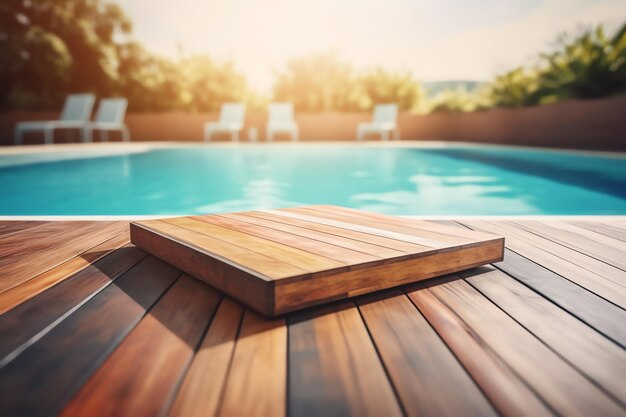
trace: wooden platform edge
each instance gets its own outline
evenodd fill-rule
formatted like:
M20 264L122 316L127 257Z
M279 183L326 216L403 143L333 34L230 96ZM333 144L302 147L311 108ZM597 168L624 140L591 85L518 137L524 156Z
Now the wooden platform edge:
M274 301L275 305L275 314L283 314L333 301L350 298L403 285L422 281L439 276L458 272L482 265L503 261L504 256L504 238L476 244L453 251L447 251L443 253L434 253L424 256L363 269L353 270L337 274L321 276L307 282L307 285L296 285L288 280L276 281ZM458 259L471 258L474 262L459 262ZM330 288L334 288L331 296L323 296ZM420 276L416 278L418 272Z
M130 235L132 243L147 252L155 256L245 304L267 317L275 316L273 290L274 282L260 279L258 276L210 256L190 256L185 245L163 236L143 225L131 221L130 226ZM162 255L167 252L167 256Z
M233 265L216 255L207 253L198 248L193 248L196 252L204 255L190 254L187 248L188 244L179 242L163 235L144 224L133 222L129 225L132 243L149 253L158 257L247 305L267 317L272 317L333 301L350 298L368 293L416 282L486 264L503 260L504 254L504 238L495 238L491 240L462 245L442 251L390 262L375 267L352 269L339 273L318 276L303 284L302 279L292 279L270 280L237 265Z

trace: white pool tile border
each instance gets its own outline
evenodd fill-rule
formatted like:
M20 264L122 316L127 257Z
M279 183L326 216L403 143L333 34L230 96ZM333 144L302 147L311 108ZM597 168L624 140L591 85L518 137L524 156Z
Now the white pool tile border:
M445 215L441 216L425 215L416 216L410 215L401 215L396 217L401 217L419 220L524 220L533 220L544 221L548 220L571 221L622 221L626 222L626 215L526 215L514 216L508 215L504 216L488 215ZM133 215L70 215L48 216L0 216L0 221L123 221L146 220L169 218L189 216L197 216L201 214L193 213L194 214ZM207 213L210 214L220 214L218 213Z
M137 142L131 143L115 142L93 143L77 143L42 145L29 145L0 147L0 156L9 155L25 155L33 153L64 152L71 152L89 149L91 151L104 148L113 151L120 151L127 150L134 153L148 151L152 149L183 148L211 147L216 148L279 146L291 147L306 146L311 146L376 147L421 148L452 148L465 147L498 148L541 151L593 156L601 156L622 159L626 159L626 152L600 151L554 148L484 143L443 141L437 140L402 140L400 141L369 141L365 142L347 141L276 142L269 143L263 142L221 142L215 143L166 141L154 142Z

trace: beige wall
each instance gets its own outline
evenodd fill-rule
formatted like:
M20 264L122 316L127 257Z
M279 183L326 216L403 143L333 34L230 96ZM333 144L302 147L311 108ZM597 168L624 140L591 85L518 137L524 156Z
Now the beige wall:
M457 114L442 113L423 115L402 114L398 119L403 139L426 140L442 140L574 148L626 150L626 95L607 99L583 101L570 101L545 106L516 109L497 109L480 112ZM202 128L204 121L216 119L217 114L198 114L178 112L129 114L126 119L133 141L200 141L202 137ZM369 120L369 114L343 113L302 113L295 116L300 127L302 141L354 140L356 124ZM0 114L0 145L12 144L13 128L17 120L43 120L56 117L55 113L35 113L12 112ZM263 112L248 113L246 131L241 137L247 141L247 127L254 126L258 128L260 140L264 140L266 116ZM27 137L26 143L41 143L41 136ZM64 134L58 134L56 141L65 141Z

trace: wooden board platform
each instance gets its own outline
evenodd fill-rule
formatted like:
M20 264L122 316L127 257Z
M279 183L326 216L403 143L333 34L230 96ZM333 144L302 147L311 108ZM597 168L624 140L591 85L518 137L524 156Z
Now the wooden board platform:
M128 243L128 222L0 222L0 416L123 416L146 417L245 416L300 417L326 415L345 416L626 416L626 267L626 221L608 218L604 220L564 221L516 221L472 220L446 224L503 234L507 244L504 261L431 280L308 309L270 320Z
M131 223L131 241L135 245L270 317L324 303L352 297L423 280L502 260L505 240L499 235L460 229L440 224L390 216L333 206L311 206L307 207L140 221Z

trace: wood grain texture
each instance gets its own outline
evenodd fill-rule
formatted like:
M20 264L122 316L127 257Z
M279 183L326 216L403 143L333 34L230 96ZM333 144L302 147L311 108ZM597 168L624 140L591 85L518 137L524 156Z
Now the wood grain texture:
M507 233L507 246L512 250L546 267L565 278L626 309L626 288L620 282L626 272L614 268L610 271L606 271L610 266L580 253L510 225L501 222L497 224L489 222L472 220L462 222L473 228L498 233Z
M417 288L407 288L407 295L419 309L462 364L467 370L497 410L504 416L553 416L552 412L541 400L507 364L492 349L487 349L484 343L470 327L453 311L426 288L421 288L418 284Z
M278 259L267 256L241 246L222 241L212 237L159 220L149 221L131 224L131 241L141 247L141 242L136 242L133 233L140 228L152 232L153 239L164 237L182 243L204 255L208 255L246 271L256 272L257 276L267 281L293 276L307 275L307 271ZM189 250L187 256L192 255Z
M58 324L65 318L125 272L145 258L146 253L135 247L124 247L76 273L64 281L0 316L0 332L3 336L0 340L0 366Z
M581 320L588 324L626 349L626 327L622 324L626 323L626 311L591 292L586 289L571 282L538 264L511 251L506 250L504 260L494 265L495 266L531 288Z
M437 232L440 227L432 224L428 227L423 221L419 226L410 220L402 219L402 224L398 224L392 221L386 221L382 220L377 216L364 211L347 209L342 207L326 206L312 206L299 209L314 216L319 215L325 215L329 218L365 226L369 226L385 230L414 236L441 243L468 243L476 240L462 236ZM391 216L383 216L387 218L395 219Z
M198 343L222 296L189 276L182 276L176 282L163 296L68 404L60 415L65 417L82 416L124 416L149 417L161 415L161 409L166 409L172 399L178 383L182 377ZM111 381L118 381L114 385Z
M402 291L395 289L388 292L365 296L357 299L359 309L390 377L409 416L433 415L440 416L493 416L497 414L474 382L430 325Z
M222 241L230 243L271 258L280 260L310 273L343 267L346 263L338 261L287 245L263 238L244 232L212 224L206 221L201 221L194 218L174 218L163 220L167 222L189 230L213 237ZM209 220L212 217L207 216Z
M0 293L0 315L58 283L75 273L83 269L88 267L93 263L107 255L116 249L130 242L130 237L128 231L123 233L108 240L57 266L21 284Z
M600 234L595 234L584 229L569 225L563 222L548 225L544 223L534 222L514 222L516 226L535 234L546 238L554 242L601 261L613 267L621 269L622 271L626 270L626 243L615 239L608 238ZM604 270L612 272L610 267ZM626 279L623 279L623 283L626 284Z
M347 247L370 254L378 254L382 257L397 257L425 249L425 247L384 237L339 228L318 223L305 221L292 217L281 216L266 212L253 211L243 213L229 214L229 216L242 216L245 221L263 221L263 223L258 223L272 226L282 230L286 227L288 231L305 236L310 236L324 242L330 243Z
M464 236L455 238L446 226L446 234L433 232L440 226L431 224L430 229L420 234L417 227L410 228L409 234L394 231L395 225L384 224L384 228L366 226L367 221L340 213L334 214L331 206L318 211L314 208L272 210L266 212L270 219L282 218L285 223L275 222L270 228L268 217L257 218L257 212L246 212L237 214L197 216L135 222L131 224L131 239L136 245L215 287L269 317L324 303L384 289L500 260L504 249L503 238L492 235L471 240ZM349 249L358 256L350 260L346 257L348 248L339 248L328 240L313 241L310 235L304 239L292 233L294 227L301 228L302 223L290 224L294 220L308 225L319 224L332 229L335 236L352 239L351 233L360 233L366 244L375 246L380 238L412 246L412 252L402 252L399 256L385 257L379 253L376 257ZM332 253L336 250L344 257L340 262ZM282 224L293 229L281 230ZM473 232L464 230L465 236Z
M330 301L351 297L423 280L456 271L498 261L502 255L502 243L496 242L479 246L460 249L453 252L443 252L427 255L420 253L410 260L383 264L336 274L320 276L304 281L299 282L294 279L293 283L287 279L277 282L275 288L276 294L275 313L284 313Z
M253 277L246 271L208 256L196 257L188 256L188 248L184 245L169 239L154 238L154 234L147 229L136 227L131 223L131 240L136 243L149 253L169 253L168 259L171 264L193 276L209 284L219 290L231 295L238 300L262 312L270 312L274 310L271 293L272 289L265 280Z
M447 235L446 238L455 237L462 237L469 241L474 241L478 238L484 240L492 239L494 235L479 232L460 229L444 222L433 220L428 221L417 219L386 215L379 213L360 210L339 206L317 205L306 207L311 209L338 212L350 217L355 217L367 220L374 220L379 224L402 226L406 230L417 230L418 232L427 231L434 232L438 235Z
M622 375L626 375L626 351L603 336L595 330L569 314L527 287L497 269L490 267L485 267L460 273L469 283L571 364L620 402L622 406L626 406L626 386L623 382Z
M344 302L293 315L289 318L289 415L293 417L334 415L339 416L401 416L402 412L391 385L385 376L385 372L357 309L352 302Z
M498 355L553 409L559 414L575 416L587 416L593 414L608 416L616 416L623 415L624 409L604 392L556 354L532 334L522 327L518 326L511 318L464 281L453 281L442 285L429 288L429 291L459 315L463 317L463 321L478 335L483 342Z
M21 233L26 230L34 227L43 225L49 223L42 221L0 221L0 238L3 238L11 234L20 232Z
M3 384L3 400L0 404L0 415L15 416L46 416L55 415L61 407L121 342L140 320L145 313L169 287L179 275L179 271L154 258L147 258L110 285L0 369L0 380Z
M304 208L290 208L279 210L265 210L264 212L272 213L280 216L289 217L314 223L317 223L335 227L342 229L364 233L369 235L380 236L399 241L410 243L424 247L424 250L429 249L446 247L447 245L443 242L411 235L403 233L391 231L374 227L362 225L358 223L348 222L345 218L336 215L316 212L312 212Z
M290 314L278 320L266 320L235 301L221 296L189 277L175 282L181 272L131 246L115 249L108 245L123 234L114 235L77 253L81 239L58 239L75 222L31 223L22 227L0 222L0 234L28 248L21 231L54 246L36 245L6 264L35 262L44 269L17 285L28 299L0 316L0 416L51 416L59 413L174 416L225 415L307 415L323 409L325 415L493 415L625 415L624 400L625 310L571 279L561 276L541 263L546 259L590 269L594 280L606 279L607 272L619 267L626 222L605 218L601 222L539 221L488 221L504 235L555 256L530 259L509 250L503 262L401 287L405 295L394 289L358 297L355 304L347 301ZM342 262L349 262L350 251L370 257L379 250L409 260L413 252L390 249L379 243L397 242L410 248L413 244L271 214L252 212L222 216L216 226L236 230ZM372 214L377 227L400 233L400 226L410 230L417 221ZM181 257L186 267L214 270L227 286L232 272L187 259L174 246L166 248ZM420 228L436 227L422 237L429 238L451 226L426 222ZM201 305L204 290L216 295L208 311ZM254 285L233 285L232 290L255 292ZM339 259L334 259L332 249L346 250ZM344 217L356 216L350 209L341 209ZM288 242L278 240L282 231L290 235ZM179 286L186 281L194 284L184 292ZM312 242L326 245L320 254ZM459 227L458 236L473 231ZM293 390L295 381L307 390ZM364 242L370 236L377 240L376 244ZM68 256L59 262L58 251ZM308 207L321 212L325 207ZM299 248L300 239L309 242Z
M197 417L212 416L216 414L224 387L245 307L225 297L219 307L213 320L176 396L174 403L169 413L169 417Z
M344 263L367 263L381 258L381 256L372 255L342 247L334 244L321 244L326 242L320 240L316 240L305 236L291 233L292 230L286 231L285 227L273 228L248 222L235 218L223 216L216 216L206 217L198 216L192 218L202 221L243 231L254 236L261 237L266 239L313 253Z
M217 416L237 417L241 416L260 417L268 416L279 417L284 417L285 413L287 377L287 327L284 319L278 319L268 320L249 309L245 311L227 379L222 401L218 410Z
M599 222L572 222L576 225L591 231L602 234L621 241L626 243L626 230L620 228L613 225Z
M0 267L0 292L8 290L68 260L73 258L111 238L124 232L128 227L126 222L92 222L81 226L72 223L71 227L63 226L66 232L57 234L50 238L43 236L36 238L26 240L27 248L21 251L4 257L0 254L0 259L7 263ZM0 251L6 247L4 242L0 246Z

